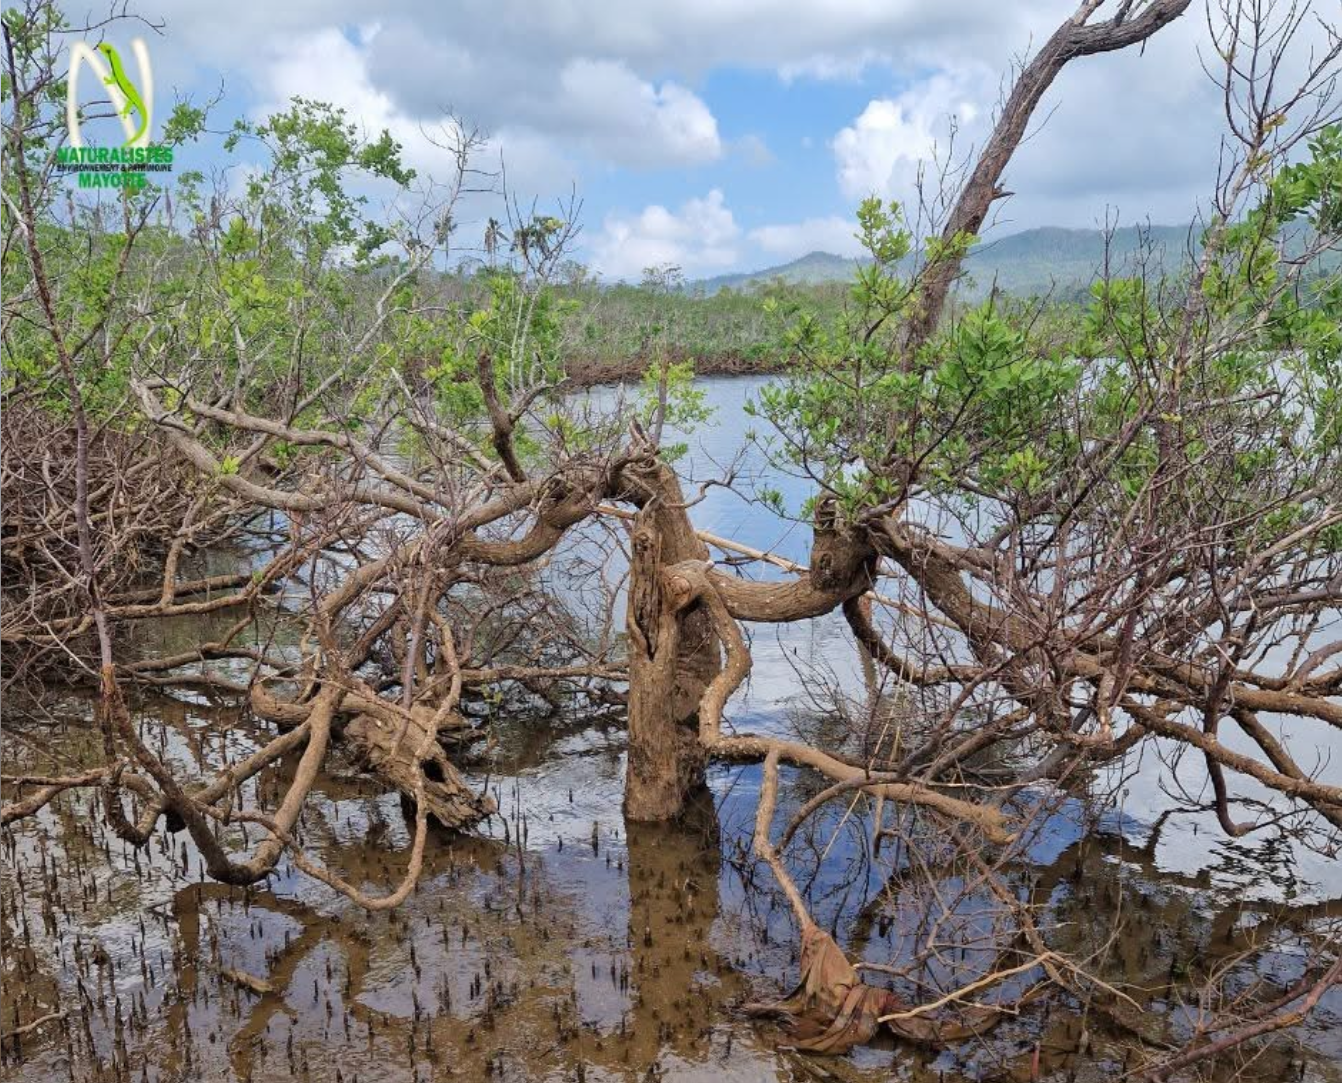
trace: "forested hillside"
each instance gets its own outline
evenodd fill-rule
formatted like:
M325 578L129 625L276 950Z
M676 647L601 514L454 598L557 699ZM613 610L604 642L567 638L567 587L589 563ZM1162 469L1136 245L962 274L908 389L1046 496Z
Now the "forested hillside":
M1203 225L1181 226L1141 225L1106 230L1041 227L1003 235L992 233L965 258L965 275L956 288L965 298L978 299L995 289L1020 298L1041 297L1070 301L1083 296L1091 284L1105 276L1177 274L1198 251ZM756 290L772 282L810 285L849 281L861 260L814 251L791 262L751 272L719 276L693 283L690 288L711 295L723 290ZM1331 251L1321 256L1317 269L1323 271L1337 267L1342 256ZM1287 243L1287 253L1298 253L1306 247L1298 237Z

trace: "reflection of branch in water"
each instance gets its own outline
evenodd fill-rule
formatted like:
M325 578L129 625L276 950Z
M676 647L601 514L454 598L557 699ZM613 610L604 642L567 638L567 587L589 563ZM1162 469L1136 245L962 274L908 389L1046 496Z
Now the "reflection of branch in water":
M339 920L319 915L302 903L265 892L248 892L244 899L248 914L254 909L271 912L298 922L303 929L297 938L286 937L285 945L271 958L266 980L275 991L258 998L247 1014L247 1021L230 1043L230 1059L240 1079L252 1078L253 1040L266 1032L276 1013L295 1014L284 1003L296 970L309 953L329 939L338 939ZM237 902L238 892L222 884L201 884L178 891L171 902L182 954L177 973L182 1005L195 998L200 969L206 962L201 949L201 929L205 905L211 901L218 905ZM174 1010L169 1012L169 1049L184 1052L188 1067L191 1061L191 1041L184 1012Z
M628 942L635 1001L622 1032L622 1054L637 1063L651 1063L665 1044L694 1044L715 1021L702 1010L703 996L710 987L716 1000L739 995L744 989L743 977L714 947L712 934L719 912L720 851L717 815L710 794L701 791L687 807L684 819L673 823L626 823L629 896Z
M934 982L925 995L944 1004L987 982L1025 974L1048 962L1062 988L1073 991L1083 1009L1081 1034L1057 1033L1048 1046L1066 1057L1092 1044L1107 1043L1128 1058L1145 1046L1172 1049L1177 1009L1148 1005L1153 997L1197 1003L1211 988L1249 982L1239 996L1271 1001L1284 986L1254 976L1257 963L1315 929L1315 944L1301 943L1310 954L1325 949L1317 921L1342 915L1342 899L1302 904L1272 903L1229 894L1211 916L1203 917L1215 873L1207 868L1194 875L1164 872L1154 863L1158 832L1169 817L1162 817L1147 844L1136 847L1117 834L1088 834L1060 851L1047 865L1036 865L1017 855L994 870L983 863L978 875L1001 891L1003 901L1020 897L1028 906L1016 919L1037 929L1014 961L1011 939L1001 940L998 961L958 990L955 982ZM903 966L858 964L908 980L921 953L909 941L909 924L951 912L965 895L963 861L967 846L940 846L944 859L938 862L932 838L910 833L908 825L895 831L894 867L882 888L854 919L847 946L859 958L876 929L902 928ZM1222 878L1249 868L1272 867L1277 857L1272 839L1252 848L1233 842L1219 850ZM800 1012L815 1007L821 990L804 982L787 1006ZM836 953L827 976L851 992L857 987ZM824 969L819 949L811 948L803 963L804 976ZM760 815L772 812L768 762ZM790 895L805 930L808 904ZM1089 1007L1101 1015L1088 1033L1084 1021ZM897 1021L908 1021L923 1010L892 1012ZM791 868L782 868L779 878L786 893ZM1118 916L1097 926L1094 914ZM1262 919L1246 925L1242 919L1252 912ZM849 1015L854 1026L861 1014L859 1005ZM836 1035L819 1035L828 1049ZM1056 1032L1052 1012L1044 1025ZM857 1031L840 1036L845 1044Z
M1212 1060L1244 1044L1274 1032L1300 1025L1318 1005L1325 993L1342 982L1342 953L1327 968L1311 970L1278 998L1257 1008L1246 1015L1238 1014L1226 1019L1217 1019L1200 1026L1197 1039L1188 1043L1183 1051L1156 1063L1147 1073L1146 1078L1156 1083L1169 1079L1172 1074L1206 1060ZM1208 1041L1207 1036L1225 1030L1220 1038Z

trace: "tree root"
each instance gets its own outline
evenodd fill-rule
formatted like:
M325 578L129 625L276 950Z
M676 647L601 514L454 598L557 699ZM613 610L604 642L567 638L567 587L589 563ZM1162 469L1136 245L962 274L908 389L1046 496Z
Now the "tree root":
M959 1020L952 1021L913 1017L908 1004L892 991L865 984L830 935L812 923L803 927L801 937L801 982L782 1000L746 1004L743 1009L752 1016L780 1017L791 1035L796 1037L795 1047L806 1052L837 1055L870 1041L883 1026L898 1038L922 1045L942 1047L985 1034L1015 1007L976 1006L964 1012Z

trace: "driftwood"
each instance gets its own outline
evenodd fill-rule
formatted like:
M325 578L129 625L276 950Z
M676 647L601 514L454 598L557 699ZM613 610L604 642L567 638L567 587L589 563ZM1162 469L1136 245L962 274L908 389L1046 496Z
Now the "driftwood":
M436 737L440 734L466 727L465 719L455 710L443 712L418 703L406 711L376 697L347 691L342 702L342 709L354 715L336 731L337 743L352 763L372 774L414 806L421 767L424 775L424 794L429 814L443 826L455 830L465 829L496 811L494 801L471 790L446 756ZM259 715L281 724L298 725L308 718L309 705L285 701L258 683L252 690L250 702ZM421 747L428 748L422 759L415 755Z
M983 1005L968 1009L955 1021L910 1017L910 1006L894 992L866 984L828 933L812 923L803 927L801 935L801 979L798 985L782 1000L745 1004L745 1012L756 1016L779 1017L794 1037L796 1048L813 1053L840 1054L875 1037L882 1025L899 1038L920 1044L941 1047L984 1034L1004 1018L1005 1010Z
M359 714L344 728L341 738L342 747L351 760L375 774L378 779L394 788L413 806L421 768L424 776L424 798L430 815L446 828L461 829L471 826L495 811L495 803L487 795L477 795L465 782L450 762L436 739L428 741L428 752L419 760L415 756L428 730L428 723L417 714L407 720L403 733L387 722L370 714Z
M270 981L257 977L244 971L233 969L220 969L220 976L241 988L260 996L271 994L275 992L275 987Z

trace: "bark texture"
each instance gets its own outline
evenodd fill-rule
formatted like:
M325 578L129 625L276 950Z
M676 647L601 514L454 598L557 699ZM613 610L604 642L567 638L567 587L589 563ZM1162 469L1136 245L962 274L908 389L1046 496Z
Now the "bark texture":
M351 717L335 731L336 743L353 764L373 774L414 808L423 770L423 798L429 815L447 829L458 830L469 828L495 811L493 799L473 791L450 762L438 740L440 734L465 726L461 716L453 710L443 719L438 711L423 705L413 705L409 712L397 711L377 697L346 693L342 706ZM309 704L288 704L257 684L250 697L256 713L282 724L300 725L308 718Z
M628 766L624 805L626 816L633 821L662 821L679 816L687 795L704 783L705 755L698 739L698 704L721 665L719 642L710 615L700 608L678 605L669 597L661 573L666 563L682 560L708 561L707 549L694 533L683 508L678 480L663 466L653 475L660 492L645 503L636 520L631 540L631 564L627 621L630 684L628 714Z

